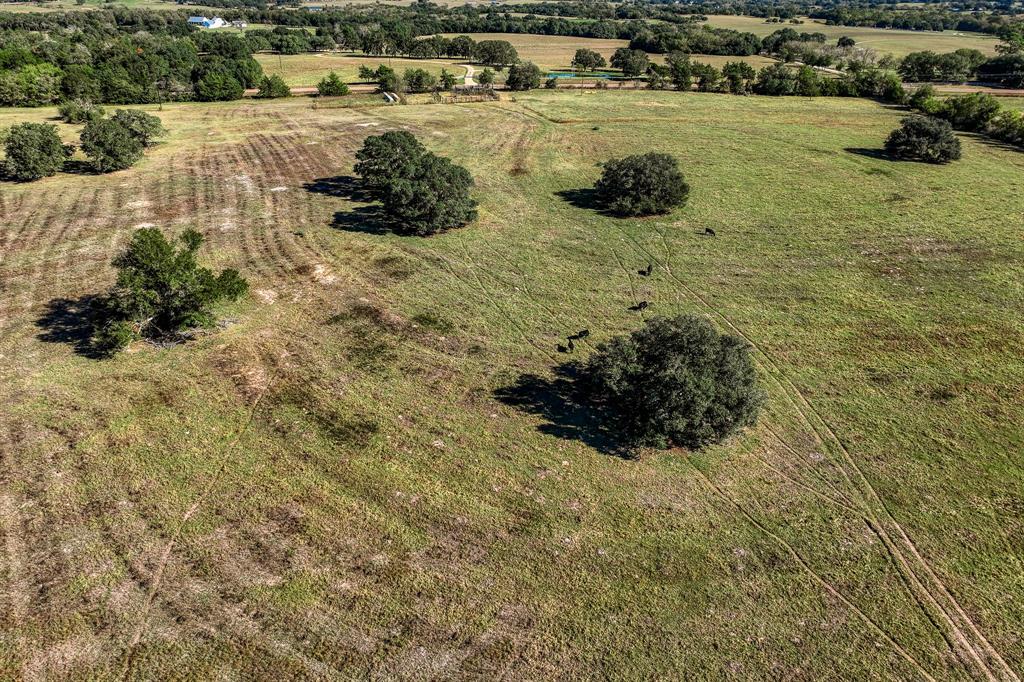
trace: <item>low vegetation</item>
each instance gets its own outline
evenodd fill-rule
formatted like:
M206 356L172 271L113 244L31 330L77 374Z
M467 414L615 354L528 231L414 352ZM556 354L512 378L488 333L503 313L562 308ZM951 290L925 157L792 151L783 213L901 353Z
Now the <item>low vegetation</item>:
M954 134L952 126L946 121L935 118L920 116L912 116L904 120L900 126L890 134L885 143L885 150L895 158L941 164L960 159L961 154L961 143Z
M611 212L623 216L646 216L666 213L677 207L685 205L689 194L689 188L675 158L666 154L651 152L606 162L601 176L594 188L599 202Z
M287 97L291 95L290 89L280 75L273 75L264 77L260 83L258 91L255 97L262 99L269 99Z
M707 320L691 315L683 315L671 319L652 318L639 330L627 336L620 336L600 345L582 368L582 383L607 422L631 444L664 448L673 445L695 448L718 442L754 423L765 399L765 393L759 388L748 344L740 338L719 333Z

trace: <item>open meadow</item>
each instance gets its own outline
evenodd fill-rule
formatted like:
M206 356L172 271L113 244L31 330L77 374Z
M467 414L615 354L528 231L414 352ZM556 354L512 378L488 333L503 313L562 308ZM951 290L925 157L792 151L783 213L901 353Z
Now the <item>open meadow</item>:
M534 92L481 104L312 109L309 99L166 105L157 113L171 133L132 169L103 176L72 173L0 188L0 673L2 679L500 679L1018 679L1024 668L1024 431L1024 251L1021 153L965 135L962 161L945 166L890 161L876 153L902 111L862 99L744 97L647 91ZM769 402L756 427L720 446L619 456L589 415L571 401L558 368L650 315L698 314L750 342ZM162 349L141 343L110 361L83 352L83 307L114 280L110 260L140 225L203 232L202 263L240 269L253 288L244 300L220 310L223 325L187 344ZM464 228L427 239L393 235L378 208L351 196L353 156L367 134L406 129L474 174L480 219ZM688 206L658 219L618 219L599 214L586 199L603 160L651 149L677 157L692 189ZM4 109L0 124L52 120L54 109ZM555 353L555 343L582 327L592 332L573 357ZM647 313L627 310L640 299L653 302Z
M569 69L577 49L584 48L597 52L609 60L617 48L628 47L630 41L615 39L583 38L568 36L506 33L471 33L471 37L476 41L491 40L506 40L514 46L521 60L533 62L543 69ZM746 56L717 56L693 54L692 60L711 64L719 68L727 61L746 61L757 69L776 61L770 58L758 55ZM649 58L656 63L663 63L665 58L664 54L648 54ZM442 34L450 38L459 34Z
M336 72L342 80L348 83L360 82L358 75L360 66L367 66L375 70L379 65L388 65L400 75L407 69L422 69L437 77L444 69L461 79L466 73L466 68L460 64L460 60L434 60L403 58L373 57L360 54L329 52L318 52L293 55L282 55L259 53L254 56L267 75L280 75L289 86L310 86L315 85L332 71Z
M995 55L996 38L987 34L953 31L935 32L834 25L830 26L819 20L804 18L804 23L797 25L786 23L767 23L763 18L737 15L710 15L705 25L752 33L762 37L784 28L791 28L799 32L819 32L825 34L832 43L844 35L856 40L858 45L872 48L880 53L902 57L911 52L929 50L941 53L951 52L963 48L977 49L987 55Z

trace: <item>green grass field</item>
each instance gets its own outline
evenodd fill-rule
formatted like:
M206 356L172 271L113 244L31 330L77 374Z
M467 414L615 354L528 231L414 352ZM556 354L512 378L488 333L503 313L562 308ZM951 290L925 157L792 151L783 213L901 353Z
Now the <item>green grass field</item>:
M167 105L160 114L171 135L133 169L105 176L67 174L0 190L0 600L0 678L631 679L1012 679L1024 669L1023 452L1024 264L1020 153L964 136L964 159L945 167L889 161L875 154L903 112L864 100L743 97L639 91L573 93L537 91L488 104L312 109L308 100ZM757 427L720 447L617 458L555 376L557 341L586 326L595 344L643 323L628 307L643 298L655 314L696 313L751 341L769 403ZM139 346L109 362L77 354L83 300L112 282L111 257L140 224L204 232L203 262L241 269L253 294L222 313L224 327L182 347ZM395 237L372 206L346 199L342 188L364 136L406 129L474 173L481 217L465 229L428 239ZM628 221L602 216L578 200L607 158L650 149L677 156L692 187L689 206L661 218ZM41 110L0 110L0 126L54 116ZM634 274L652 262L652 278Z
M929 50L941 53L951 52L961 48L973 48L990 55L995 54L996 37L983 34L951 31L931 32L844 26L829 26L822 22L805 18L804 23L799 25L766 23L763 18L735 15L710 15L706 25L753 33L759 36L765 36L787 27L800 32L819 32L825 34L831 42L844 35L854 38L859 45L872 48L880 53L888 53L900 58L911 52Z

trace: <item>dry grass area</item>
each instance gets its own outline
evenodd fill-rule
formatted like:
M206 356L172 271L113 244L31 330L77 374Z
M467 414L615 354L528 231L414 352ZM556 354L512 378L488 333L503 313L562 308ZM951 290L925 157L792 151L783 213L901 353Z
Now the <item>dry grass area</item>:
M732 677L742 679L1015 679L1024 668L1022 554L1024 314L1019 153L966 137L963 161L944 167L891 162L873 153L902 113L864 100L742 97L638 91L571 93L536 91L489 104L313 110L308 100L167 105L160 114L171 135L133 169L104 176L69 174L0 189L0 679L652 679ZM618 458L553 372L563 335L588 326L596 343L641 324L629 307L640 296L659 314L697 313L750 340L770 401L758 427L720 447ZM111 257L142 224L205 233L204 262L241 269L253 295L220 313L225 326L183 347L140 346L109 362L80 355L83 304L112 281ZM464 229L429 239L398 238L375 208L345 195L354 153L368 133L408 129L432 149L465 164L476 177L481 219ZM652 149L678 157L694 190L687 208L650 221L609 219L574 199L608 157ZM54 116L41 110L0 110L0 126ZM634 274L652 262L654 277Z
M996 37L983 34L958 32L954 31L934 32L843 26L830 26L821 21L804 18L804 23L799 25L766 23L763 18L735 15L709 15L707 25L753 33L760 36L765 36L783 28L792 28L799 32L819 32L825 34L831 42L844 35L854 38L859 45L872 48L880 53L887 53L901 57L911 52L929 50L941 53L951 52L961 48L975 48L986 54L995 54Z
M602 54L608 61L617 48L628 47L628 41L613 39L598 39L511 33L475 33L470 35L475 41L490 40L505 40L515 46L521 60L533 62L544 69L568 69L577 49L586 48ZM728 57L694 54L693 60L712 64L719 67L727 61L746 61L756 68L772 63L771 59L759 56L741 57ZM664 63L664 54L649 55L653 62ZM450 37L458 34L443 34Z
M337 72L341 79L349 83L361 82L358 76L359 67L364 66L375 68L382 64L391 66L400 75L407 69L423 69L436 76L444 69L460 78L466 74L466 67L459 65L458 60L426 60L402 58L369 57L356 53L329 53L325 52L292 55L258 54L254 55L267 75L279 75L292 87L315 85L332 71Z

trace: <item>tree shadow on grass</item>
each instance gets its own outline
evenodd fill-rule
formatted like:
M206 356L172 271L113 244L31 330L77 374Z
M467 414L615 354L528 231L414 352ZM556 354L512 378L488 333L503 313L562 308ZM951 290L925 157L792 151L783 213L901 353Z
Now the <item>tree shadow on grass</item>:
M39 340L49 343L69 344L77 355L93 359L99 359L104 356L97 351L92 341L94 315L93 304L96 298L94 295L87 295L76 299L58 298L51 300L47 305L46 312L35 323L42 331L36 336Z
M354 176L340 175L338 176L320 178L304 183L303 189L312 193L346 199L351 201L362 202L370 201L371 199L362 186L361 180Z
M883 148L874 149L868 148L848 147L843 150L848 153L863 156L869 158L894 162L903 162L910 163L915 162L911 159L900 158L890 154Z
M547 422L538 426L539 432L562 439L579 441L603 453L626 459L634 459L635 451L627 443L603 426L601 415L586 399L579 382L579 364L575 362L561 364L555 368L553 377L544 377L534 374L522 374L514 384L496 389L492 394L495 399L524 413L542 417Z
M336 213L332 222L333 227L346 231L377 235L383 235L394 231L386 214L379 205L371 204L346 211L340 211ZM354 202L369 202L373 200L365 190L360 179L353 176L340 175L332 177L319 178L304 184L303 188L309 192L343 199Z
M592 188L580 188L558 191L556 195L571 205L577 208L597 211L603 215L612 216L615 215L608 211L599 197L597 191Z

